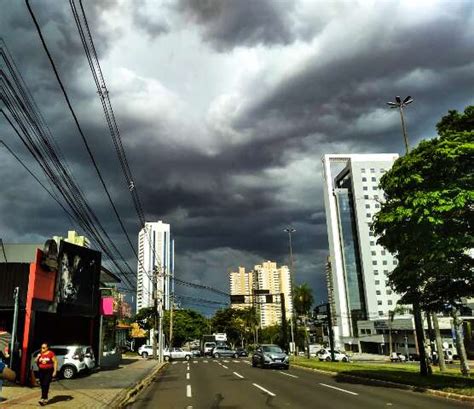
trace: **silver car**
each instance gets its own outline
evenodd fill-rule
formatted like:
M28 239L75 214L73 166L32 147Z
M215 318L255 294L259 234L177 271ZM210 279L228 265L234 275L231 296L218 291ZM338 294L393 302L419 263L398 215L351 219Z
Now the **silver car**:
M83 346L75 345L53 345L48 348L55 353L58 364L58 371L62 378L66 379L70 379L76 376L80 372L86 369L86 364L84 358ZM39 370L36 362L36 358L40 352L40 349L33 352L31 359L31 367L34 372Z
M269 367L278 367L286 369L289 369L289 358L287 354L277 345L269 344L265 344L257 347L252 357L252 366L254 367L261 366L262 368Z
M86 370L88 371L92 371L95 367L96 365L96 361L95 356L93 350L91 346L82 346L81 345L84 356L84 362L86 366Z

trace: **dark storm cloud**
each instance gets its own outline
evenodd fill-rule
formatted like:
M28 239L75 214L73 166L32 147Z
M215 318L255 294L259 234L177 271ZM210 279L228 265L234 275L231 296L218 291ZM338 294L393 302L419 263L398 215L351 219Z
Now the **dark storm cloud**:
M282 1L266 0L255 1L251 0L235 1L203 0L181 0L177 8L191 21L201 25L203 32L203 38L218 50L225 50L241 45L245 46L283 44L288 44L294 41L296 37L292 27L291 12L295 3L289 0Z
M151 39L155 39L159 35L167 33L170 31L170 25L166 20L149 16L146 12L142 7L132 7L133 22L138 29L148 34Z

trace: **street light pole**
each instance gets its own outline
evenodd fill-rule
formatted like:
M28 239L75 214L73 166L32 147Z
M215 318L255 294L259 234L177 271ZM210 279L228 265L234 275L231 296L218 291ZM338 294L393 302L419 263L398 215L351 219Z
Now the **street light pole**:
M395 98L395 102L387 102L387 103L390 107L395 109L398 108L400 115L404 140L405 147L406 149L406 153L409 153L409 146L407 133L406 126L403 113L403 108L413 102L413 98L411 96L407 96L402 102L401 97L397 96Z
M291 344L294 349L293 352L296 355L295 341L294 336L294 326L293 322L294 318L294 314L293 291L293 262L292 239L292 234L297 230L290 226L283 230L288 233L289 241L289 254L290 258L289 262L290 266L290 283L291 289L290 287L291 307L292 305L290 319Z

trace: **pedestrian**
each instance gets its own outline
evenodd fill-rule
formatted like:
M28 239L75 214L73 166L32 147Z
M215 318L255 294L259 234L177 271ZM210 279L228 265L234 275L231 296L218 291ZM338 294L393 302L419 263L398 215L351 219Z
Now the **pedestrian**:
M48 394L50 385L52 378L56 376L57 372L57 360L56 356L53 351L49 350L49 346L48 343L43 343L41 346L41 350L36 358L36 362L38 366L39 370L39 376L42 393L39 403L41 406L48 404Z

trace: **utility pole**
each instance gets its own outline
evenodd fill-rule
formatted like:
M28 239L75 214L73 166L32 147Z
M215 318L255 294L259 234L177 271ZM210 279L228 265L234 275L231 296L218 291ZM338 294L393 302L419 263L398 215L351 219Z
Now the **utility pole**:
M332 323L332 316L331 312L330 303L326 303L327 313L328 325L329 341L330 345L331 361L335 362L334 343L334 337Z
M285 296L284 293L280 293L281 317L282 315L282 343L284 347L285 351L287 349L288 345L287 327L286 314Z
M172 295L170 295L170 314L169 333L169 348L170 352L172 348L173 332L173 316L174 300L174 296Z
M163 299L161 295L160 298L158 302L158 326L159 346L158 344L159 350L159 355L158 360L160 363L163 362L163 343L164 339L163 334Z
M158 307L157 284L157 279L158 271L156 266L153 271L153 289L152 294L153 292L154 312L153 338L152 341L153 341L152 345L153 359L157 359L157 346L158 324Z
M15 287L14 292L14 311L13 324L11 338L11 345L9 353L10 353L10 368L13 368L14 358L14 357L16 350L16 339L18 320L19 298L19 287Z
M293 292L293 263L292 240L292 234L297 230L290 226L283 230L288 233L289 241L289 254L290 258L289 262L290 266L290 286L291 286L290 290L291 304L292 308L291 309L290 322L291 342L291 346L290 351L293 347L293 352L296 357L295 339L294 336L294 326L293 322L294 318Z

